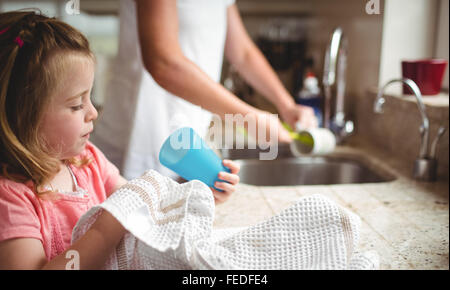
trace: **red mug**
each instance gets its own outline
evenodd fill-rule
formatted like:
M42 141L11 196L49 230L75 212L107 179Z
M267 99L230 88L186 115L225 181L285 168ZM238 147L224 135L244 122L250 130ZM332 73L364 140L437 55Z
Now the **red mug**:
M436 95L440 93L442 83L447 63L447 61L442 59L423 59L419 60L408 60L402 61L402 74L403 78L407 78L412 80L416 83L420 90L423 95ZM403 94L413 94L409 87L403 85Z

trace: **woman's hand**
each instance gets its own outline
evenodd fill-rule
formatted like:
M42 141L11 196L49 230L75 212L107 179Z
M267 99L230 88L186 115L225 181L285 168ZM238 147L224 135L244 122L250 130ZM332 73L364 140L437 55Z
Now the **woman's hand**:
M221 180L223 180L227 182L217 181L215 182L214 186L219 189L223 190L223 192L218 191L212 187L211 187L214 197L216 205L222 203L229 199L230 195L235 191L235 186L239 181L239 176L237 175L241 167L236 163L230 160L223 160L223 165L230 169L230 173L222 171L223 172L219 172L218 177Z
M318 127L318 121L315 116L314 111L311 107L299 105L294 105L279 111L283 120L288 124L296 131L296 123L299 122L303 128L314 128Z

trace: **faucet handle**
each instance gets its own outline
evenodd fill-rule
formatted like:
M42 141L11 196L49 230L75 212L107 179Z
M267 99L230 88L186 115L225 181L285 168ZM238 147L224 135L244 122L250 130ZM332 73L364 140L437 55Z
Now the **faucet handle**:
M431 147L430 158L434 159L436 158L437 150L437 146L439 141L441 137L445 132L447 129L446 127L442 126L440 126L437 132L437 134L432 143Z
M447 128L442 125L438 130L437 134L435 138L432 143L430 155L424 157L420 156L414 163L414 170L413 174L414 178L423 181L436 181L437 177L437 169L438 163L436 157L436 153L438 141L445 132ZM421 131L422 135L425 129L421 126Z
M354 130L354 122L350 120L347 120L345 123L343 128L341 129L340 134L339 143L343 141L347 138L353 134Z
M331 122L330 126L330 130L335 134L337 143L341 143L347 138L353 134L354 130L354 122L350 120L345 120L336 116L338 118L336 118Z

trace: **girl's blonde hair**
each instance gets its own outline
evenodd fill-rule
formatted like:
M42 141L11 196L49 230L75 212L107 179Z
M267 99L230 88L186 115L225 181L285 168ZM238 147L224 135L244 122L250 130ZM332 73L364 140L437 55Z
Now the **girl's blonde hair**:
M59 170L60 161L52 154L45 141L39 133L39 128L46 105L49 103L52 90L56 87L58 68L62 63L51 64L50 59L56 54L60 56L69 53L81 54L94 59L87 39L78 31L69 25L54 18L49 18L35 10L33 11L19 11L0 13L0 161L1 175L18 182L24 182L31 179L35 185L36 193L38 187L48 182Z

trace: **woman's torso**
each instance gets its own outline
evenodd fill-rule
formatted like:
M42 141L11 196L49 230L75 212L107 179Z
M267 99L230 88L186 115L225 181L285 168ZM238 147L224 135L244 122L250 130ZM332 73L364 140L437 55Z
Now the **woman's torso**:
M158 158L159 149L166 138L175 130L180 127L189 126L193 128L201 135L205 135L212 115L205 110L169 93L159 86L145 69L142 63L137 28L136 7L133 0L121 1L119 52L116 61L112 79L108 88L109 92L102 114L96 125L96 129L92 141L103 150L107 157L121 169L124 176L129 179L138 176L148 169L154 169L163 174L175 177L174 173L160 165ZM227 21L227 7L234 1L226 0L177 0L177 7L179 26L179 43L185 56L196 64L214 81L219 82L222 67Z

